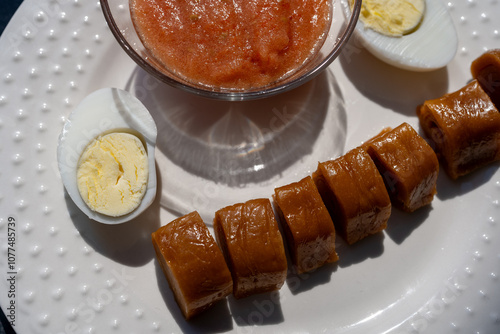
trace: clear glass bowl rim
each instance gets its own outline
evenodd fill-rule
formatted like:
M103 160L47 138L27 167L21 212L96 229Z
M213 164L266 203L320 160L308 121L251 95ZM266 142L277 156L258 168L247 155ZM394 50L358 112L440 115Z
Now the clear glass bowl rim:
M343 47L348 41L355 29L359 16L361 8L362 0L354 0L351 9L351 15L345 27L333 48L325 58L315 67L312 70L297 78L269 88L264 87L260 90L244 91L218 91L191 86L180 82L162 73L145 61L133 48L122 34L112 15L111 9L107 0L101 0L100 3L106 21L112 33L124 51L141 67L152 76L161 81L172 86L204 97L221 100L234 101L252 100L272 96L290 90L299 86L314 78L331 64L339 55ZM335 2L340 0L331 0Z

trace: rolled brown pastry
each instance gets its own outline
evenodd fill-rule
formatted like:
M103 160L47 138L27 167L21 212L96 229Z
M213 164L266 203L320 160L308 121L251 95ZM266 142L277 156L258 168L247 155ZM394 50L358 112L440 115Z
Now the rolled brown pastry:
M233 293L236 298L242 298L253 294L272 291L281 288L286 278L287 272L287 262L282 237L269 199L254 199L245 203L241 203L226 207L217 211L214 220L214 228L217 241L221 247L232 275L234 284Z
M152 233L152 240L157 258L168 281L178 304L185 318L189 319L205 310L231 293L232 289L232 278L221 251L208 229L197 212L193 212L171 222Z
M326 263L334 262L339 259L335 250L335 229L331 218L311 177L309 176L299 181L275 189L274 200L280 213L283 227L291 257L292 262L296 267L298 273L303 273L317 268L322 266Z
M473 81L458 91L444 95L440 98L426 101L423 105L417 108L417 113L422 128L429 139L444 168L451 178L455 179L489 163L500 159L500 114L489 97L480 86L477 80Z
M494 49L486 52L476 59L471 64L471 71L473 78L477 80L483 89L489 96L498 109L500 108L500 49Z
M374 163L366 151L361 148L357 148L334 160L319 163L317 171L312 175L325 204L331 215L337 231L350 245L370 235L374 234L386 228L391 212L391 202L383 180Z
M431 203L436 192L436 185L439 168L439 163L436 154L423 138L407 123L404 123L394 129L390 130L385 130L380 134L370 140L363 145L374 162L383 178L393 204L404 211L412 212L421 207Z

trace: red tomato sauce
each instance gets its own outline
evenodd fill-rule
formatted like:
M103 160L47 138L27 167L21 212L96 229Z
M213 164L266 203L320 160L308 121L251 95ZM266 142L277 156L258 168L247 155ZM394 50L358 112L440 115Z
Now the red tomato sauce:
M330 0L131 0L131 12L135 27L144 45L153 57L171 71L189 81L212 87L236 90L266 86L292 73L302 66L321 46L330 26L331 14Z

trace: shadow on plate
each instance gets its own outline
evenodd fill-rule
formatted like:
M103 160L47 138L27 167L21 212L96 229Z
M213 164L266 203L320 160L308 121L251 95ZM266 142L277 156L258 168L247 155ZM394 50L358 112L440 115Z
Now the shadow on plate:
M246 297L238 300L232 295L228 296L229 305L231 312L233 318L238 327L255 326L262 326L282 323L284 319L283 313L281 307L281 301L279 291L274 291L274 292L258 294Z
M140 266L150 261L155 256L151 241L151 234L161 226L160 217L161 178L158 176L157 195L151 206L140 215L132 220L123 224L113 225L104 224L90 219L76 206L67 193L65 193L65 197L67 208L74 225L86 243L99 253L119 263L130 266ZM157 175L160 176L159 171L157 167Z
M432 205L427 205L411 213L405 212L393 207L392 212L385 231L386 233L396 244L401 245L411 234L415 230L426 220L430 213L432 209Z
M183 332L216 333L230 331L233 327L233 320L239 327L252 326L262 326L276 324L283 322L284 318L282 310L279 291L272 292L253 295L238 300L231 295L217 303L207 310L188 321L186 321L175 299L174 295L158 261L154 260L155 268L159 290L170 313Z
M338 267L343 268L360 263L370 258L376 258L382 255L384 251L383 241L384 239L384 232L379 232L369 236L349 246L339 235L336 239L336 248L339 258Z
M455 198L472 191L489 182L500 167L500 162L495 162L480 168L467 175L461 177L456 180L452 180L443 169L440 170L437 182L437 197L443 201Z
M295 295L312 289L317 286L329 283L331 279L332 274L340 268L344 268L365 261L366 259L379 257L383 254L384 248L383 244L384 236L384 232L379 232L349 246L338 234L336 237L335 245L339 260L334 263L328 263L314 270L302 274L298 274L295 268L289 261L288 265L289 271L287 276L286 283L292 294ZM289 253L287 247L287 258L290 259Z
M272 292L253 295L238 300L232 295L218 302L209 309L187 321L185 319L176 301L173 293L158 261L154 261L158 285L164 301L172 316L183 332L216 333L230 331L233 327L233 320L239 327L254 326L261 326L277 324L284 321L279 291Z
M155 260L155 268L158 286L158 288L170 313L178 325L184 333L218 333L230 331L233 327L232 317L229 311L227 299L222 300L218 302L209 309L188 321L186 321L176 301L173 293L159 263Z
M263 182L281 174L285 169L311 152L323 126L328 109L334 104L339 104L338 121L334 128L326 130L338 137L339 151L343 150L346 127L346 116L339 88L331 74L326 71L313 80L293 90L274 97L251 101L220 101L203 98L158 82L138 67L132 75L126 88L139 98L151 113L158 127L158 138L157 147L170 161L192 174L227 186L236 187L247 184ZM337 96L332 100L332 88Z
M374 56L362 46L355 33L339 57L341 65L346 75L357 89L367 98L380 105L407 116L412 116L416 117L416 108L426 100L439 97L448 92L449 85L447 69L445 68L428 72L416 72L403 70L389 65L383 62Z
M317 286L329 283L331 280L331 275L336 271L338 267L338 263L328 263L314 270L299 275L290 263L289 268L289 272L286 279L286 283L293 296L310 290Z

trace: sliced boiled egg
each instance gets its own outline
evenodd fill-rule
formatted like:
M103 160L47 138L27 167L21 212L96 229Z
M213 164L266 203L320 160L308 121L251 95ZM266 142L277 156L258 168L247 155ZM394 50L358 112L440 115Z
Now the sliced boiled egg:
M363 0L359 19L356 29L356 36L365 48L382 61L399 68L415 71L432 71L446 66L455 56L458 45L458 37L451 17L443 1L439 0ZM354 0L341 0L345 13L350 15L350 4Z
M118 224L131 220L148 208L155 198L157 185L154 153L157 134L156 124L148 111L141 102L127 92L116 88L105 88L91 93L73 110L66 121L59 139L57 154L58 166L63 184L72 201L91 219L108 224Z

